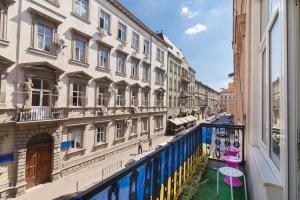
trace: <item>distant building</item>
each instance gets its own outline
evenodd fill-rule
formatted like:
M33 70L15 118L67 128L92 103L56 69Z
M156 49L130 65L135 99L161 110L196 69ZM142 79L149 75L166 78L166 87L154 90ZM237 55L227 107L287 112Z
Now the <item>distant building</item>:
M229 83L228 86L228 88L226 89L223 88L220 93L220 107L221 111L226 112L228 112L232 114L235 114L236 110L235 105L235 87L234 83Z

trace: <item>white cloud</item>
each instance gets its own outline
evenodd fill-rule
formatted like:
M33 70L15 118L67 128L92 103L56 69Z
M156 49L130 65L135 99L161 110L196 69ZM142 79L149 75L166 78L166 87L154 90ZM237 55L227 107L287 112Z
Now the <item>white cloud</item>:
M207 30L207 27L204 25L200 23L197 24L189 28L185 31L185 34L190 35L194 35Z
M195 11L191 11L188 6L183 6L181 9L181 14L185 16L186 16L191 19L192 18L197 17L195 16L199 15L199 12Z

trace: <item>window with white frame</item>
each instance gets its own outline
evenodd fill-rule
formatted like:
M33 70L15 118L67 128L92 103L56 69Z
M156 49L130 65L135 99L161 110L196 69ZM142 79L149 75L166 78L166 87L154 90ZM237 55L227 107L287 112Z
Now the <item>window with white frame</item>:
M133 106L137 107L138 105L138 90L136 89L132 89L131 92L131 104L130 102L131 106Z
M124 137L124 121L117 121L115 126L116 128L116 139L120 139Z
M8 16L7 18L8 12L6 4L5 6L5 1L1 1L3 2L0 2L0 17L1 21L0 26L0 39L2 40L6 40L7 38L7 30Z
M82 128L74 128L69 130L70 146L71 149L82 149L83 147L83 137L84 129Z
M159 129L163 128L163 116L159 116L155 117L155 129Z
M149 102L150 104L149 99L149 91L148 90L144 90L143 93L143 106L149 106L150 105Z
M122 54L118 53L117 58L117 72L122 74L126 74L125 71L126 73L125 69L126 71L125 65L126 67L126 56Z
M104 69L109 69L109 56L110 52L109 54L110 51L108 49L101 47L99 49L99 64L98 62L99 67L106 68Z
M119 106L125 106L125 89L117 89L116 100L116 105Z
M157 48L156 56L156 60L159 62L164 63L164 51L159 48Z
M145 63L143 63L143 80L146 81L150 81L150 65L149 65Z
M131 69L131 77L138 78L138 77L139 69L138 71L139 66L139 62L133 59L132 58Z
M156 72L155 83L159 85L163 85L164 83L164 76L165 74L163 70L158 70L157 68Z
M142 132L145 133L143 132L148 132L149 130L149 124L150 126L149 122L149 118L147 117L143 118L142 119Z
M89 0L74 0L74 12L73 10L74 14L75 14L80 17L84 19L88 19L89 5Z
M110 32L110 15L105 12L101 10L100 13L100 28L105 31L108 32Z
M133 32L132 33L132 48L136 49L137 51L139 48L139 35L137 33Z
M169 106L171 109L172 105L172 96L170 94L169 99Z
M96 130L97 131L96 134L96 141L98 144L105 143L106 141L106 126L107 128L106 124L99 124L101 125L97 125Z
M43 51L51 52L52 51L53 33L53 29L42 24L38 23L37 26L37 48Z
M74 83L73 86L73 94L72 98L73 102L73 106L83 106L85 103L85 96L84 98L85 92L85 85L76 83Z
M108 106L108 88L106 87L99 87L98 90L98 106Z
M47 80L37 79L32 79L32 100L32 106L50 106L51 104L51 93L52 89L51 82Z
M79 39L75 39L74 42L74 55L75 53L74 58L77 62L78 61L86 63L87 61L86 52L87 42L84 41Z
M126 42L127 33L125 32L127 32L127 28L124 24L120 23L119 22L118 31L118 39L120 39L122 41Z
M138 134L137 133L138 119L132 119L132 125L130 129L132 135Z
M146 39L144 41L144 47L143 52L146 56L150 55L150 41Z
M160 107L164 106L163 100L164 96L164 94L160 92L156 92L156 96L155 94L156 100L156 106Z
M281 72L283 67L281 64L282 59L281 34L281 28L280 17L281 17L278 0L262 0L260 10L261 15L260 22L260 34L262 47L260 51L262 74L262 103L263 109L262 116L263 120L262 133L261 139L266 148L267 153L276 166L280 171L280 145L283 132L281 121L285 121L281 112L282 108L282 97L285 94L280 89L282 86L282 76Z

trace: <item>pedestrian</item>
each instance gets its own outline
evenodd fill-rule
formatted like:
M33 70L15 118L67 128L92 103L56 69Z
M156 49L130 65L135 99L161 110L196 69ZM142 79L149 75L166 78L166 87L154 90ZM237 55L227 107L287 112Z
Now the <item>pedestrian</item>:
M149 151L153 149L152 144L152 139L153 138L149 137Z
M138 154L142 154L142 142L143 141L139 140L138 145Z

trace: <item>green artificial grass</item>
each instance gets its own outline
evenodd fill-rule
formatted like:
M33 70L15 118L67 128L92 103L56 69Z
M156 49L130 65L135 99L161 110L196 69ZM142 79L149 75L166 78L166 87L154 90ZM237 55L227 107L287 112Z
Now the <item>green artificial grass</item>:
M217 200L217 170L213 169L207 168L202 177L202 183L200 187L199 191L197 191L194 200ZM224 183L224 176L220 174L219 187L219 198L218 200L231 200L231 197L230 186ZM245 200L244 186L243 186L239 188L233 188L234 200Z

